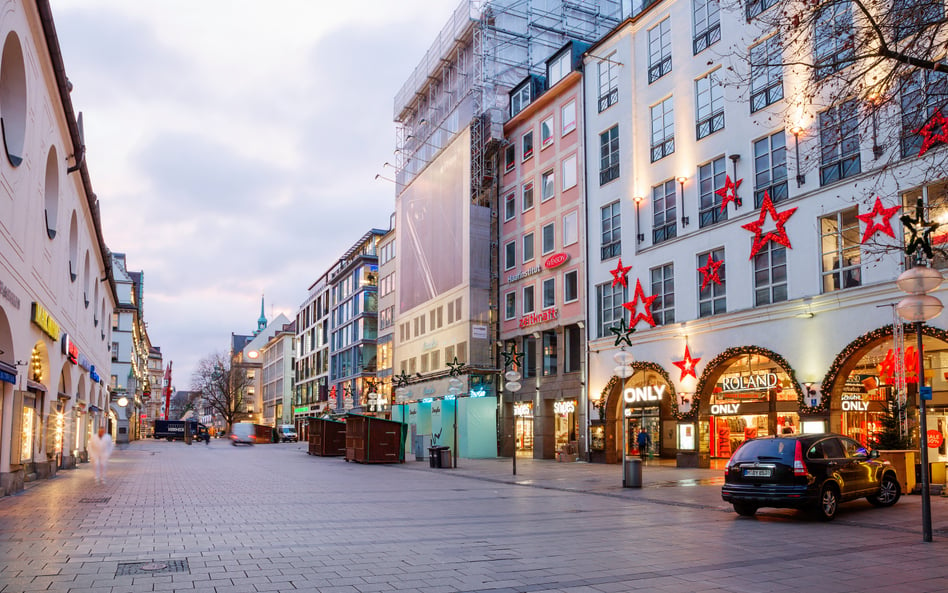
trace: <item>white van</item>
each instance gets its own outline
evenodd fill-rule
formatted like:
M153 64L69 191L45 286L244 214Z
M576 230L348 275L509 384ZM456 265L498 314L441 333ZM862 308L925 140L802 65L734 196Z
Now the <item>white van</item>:
M298 436L295 427L292 425L281 425L277 431L280 442L298 442Z

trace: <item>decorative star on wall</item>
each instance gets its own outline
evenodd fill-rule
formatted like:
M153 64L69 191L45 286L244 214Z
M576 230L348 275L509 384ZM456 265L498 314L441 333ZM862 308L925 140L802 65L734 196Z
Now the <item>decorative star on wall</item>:
M924 138L918 154L918 156L922 156L932 146L937 142L948 142L948 119L944 118L940 109L935 111L931 117L922 128L912 131L918 133Z
M616 287L616 284L620 284L625 287L627 287L627 282L626 278L628 273L631 269L631 265L626 267L622 266L622 261L620 257L616 269L610 271L613 277L612 287Z
M922 250L929 259L933 258L930 235L939 226L935 223L926 222L924 218L924 210L921 197L916 200L916 214L914 218L906 214L899 218L909 234L909 239L906 245L905 250L906 255L914 255L918 250Z
M610 332L616 335L615 346L619 346L623 342L627 343L631 347L632 345L630 337L636 330L634 328L628 327L621 323L618 324L609 328Z
M456 377L460 375L465 363L459 362L456 356L455 356L452 363L448 363L448 367L450 368L449 375L453 377Z
M722 197L721 212L724 213L729 202L734 202L736 207L742 206L742 202L737 194L737 190L744 179L739 179L735 182L731 181L730 177L726 174L725 185L720 189L715 191L716 194Z
M504 365L505 369L511 367L512 365L518 368L522 367L522 361L523 353L517 352L516 347L516 343L511 343L511 349L508 351L502 351L501 354L504 359Z
M709 252L706 265L698 268L698 270L702 275L702 281L700 290L704 290L710 281L718 285L722 285L722 282L719 274L719 270L724 263L724 261L715 261Z
M759 220L741 226L743 228L754 233L754 241L749 259L753 259L761 248L771 241L788 248L792 248L784 226L788 219L792 216L796 209L795 207L779 213L775 210L769 194L765 192ZM775 222L775 229L767 232L762 231L767 215Z
M877 232L881 232L895 239L895 235L890 220L900 208L898 205L888 208L883 207L880 197L876 197L874 206L870 212L858 215L859 219L867 225L860 243L864 244ZM880 223L875 223L874 220L877 216L881 217Z
M632 317L630 321L629 328L633 328L637 325L638 321L643 320L652 327L656 326L651 310L653 302L657 299L657 295L646 297L639 281L637 278L633 301L624 303L623 307L631 313ZM643 306L644 312L637 314L638 304L641 300Z
M692 358L688 345L686 344L683 361L673 361L673 364L681 370L681 375L679 381L682 381L686 377L690 375L697 379L696 368L697 363L700 362L701 358Z
M396 389L401 388L407 387L409 383L410 378L403 369L400 374L393 377L394 384Z

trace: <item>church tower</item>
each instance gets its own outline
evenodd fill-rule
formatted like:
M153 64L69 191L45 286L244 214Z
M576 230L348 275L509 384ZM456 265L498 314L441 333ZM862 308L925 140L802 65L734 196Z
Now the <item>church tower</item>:
M264 297L262 294L261 299L261 312L260 316L257 321L257 330L254 332L254 336L258 335L266 329L267 325L267 321L265 316L264 305Z

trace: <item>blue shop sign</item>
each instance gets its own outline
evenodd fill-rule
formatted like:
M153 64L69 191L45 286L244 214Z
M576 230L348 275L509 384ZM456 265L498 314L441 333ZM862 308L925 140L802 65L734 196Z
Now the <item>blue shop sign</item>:
M90 372L90 377L94 382L98 382L100 381L100 377L97 372L95 366L96 365L90 365L89 374Z

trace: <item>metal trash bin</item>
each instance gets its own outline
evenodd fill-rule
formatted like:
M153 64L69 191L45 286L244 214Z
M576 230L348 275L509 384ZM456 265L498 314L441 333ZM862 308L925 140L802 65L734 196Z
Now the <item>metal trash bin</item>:
M440 451L441 447L437 446L432 446L428 448L429 454L429 468L442 468L441 461Z
M626 458L624 464L623 487L630 488L642 488L642 463L641 459L635 458Z
M452 463L451 448L447 446L439 447L439 467L444 468L452 468Z

